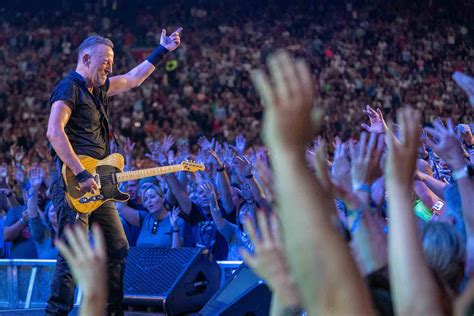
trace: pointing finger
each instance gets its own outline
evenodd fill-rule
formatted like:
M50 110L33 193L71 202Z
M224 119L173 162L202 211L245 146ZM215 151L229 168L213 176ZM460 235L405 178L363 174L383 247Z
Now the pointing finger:
M180 35L181 31L182 33L183 28L181 27L180 27L170 35L176 34Z

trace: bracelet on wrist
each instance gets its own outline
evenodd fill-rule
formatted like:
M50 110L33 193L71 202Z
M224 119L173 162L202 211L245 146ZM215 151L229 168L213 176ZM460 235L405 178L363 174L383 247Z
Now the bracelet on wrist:
M217 172L221 172L225 171L225 168L224 167L220 167L216 169Z
M253 174L249 174L244 177L247 179L249 179L253 178Z
M155 67L159 65L161 61L165 58L169 51L169 50L160 44L146 59L148 61L155 66Z
M93 176L89 171L85 170L84 170L75 175L76 180L80 183L84 182L89 179L92 178L93 178Z
M371 190L369 185L364 183L356 185L353 188L354 192L357 191L361 191L366 192L370 194L370 192Z

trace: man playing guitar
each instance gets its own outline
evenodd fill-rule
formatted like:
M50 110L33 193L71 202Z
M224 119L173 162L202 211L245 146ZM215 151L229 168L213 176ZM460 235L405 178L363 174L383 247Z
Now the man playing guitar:
M92 174L82 165L78 155L85 155L97 159L103 159L111 153L108 139L109 127L107 115L108 111L108 97L127 91L138 86L151 75L155 68L168 52L176 49L180 44L181 27L168 36L162 29L160 45L141 63L124 75L108 77L112 72L114 57L113 44L109 39L94 35L85 39L79 47L77 67L61 80L54 89L50 98L51 110L48 124L47 137L52 147L53 160L51 192L53 203L58 215L58 237L63 238L65 226L80 224L86 232L92 222L99 223L105 236L108 260L108 293L103 293L107 298L107 315L124 315L121 306L123 299L123 277L128 245L114 202L108 201L92 213L88 214L79 213L70 208L65 197L65 188L61 173L63 163L73 172L82 192L98 193L99 188ZM64 258L59 254L46 311L46 315L67 315L73 307L75 285L69 268ZM84 296L84 300L95 299Z

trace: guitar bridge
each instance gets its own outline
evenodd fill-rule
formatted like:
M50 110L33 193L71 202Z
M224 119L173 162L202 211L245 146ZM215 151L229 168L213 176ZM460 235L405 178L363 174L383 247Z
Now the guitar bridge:
M99 195L88 197L83 197L79 199L79 203L83 204L87 203L92 202L103 200L106 198L103 195L99 194Z

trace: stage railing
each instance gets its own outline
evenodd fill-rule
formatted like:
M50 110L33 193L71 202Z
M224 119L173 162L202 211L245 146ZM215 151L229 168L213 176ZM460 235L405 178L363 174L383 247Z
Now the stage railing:
M45 306L46 301L49 296L50 286L50 282L53 276L56 260L38 259L0 259L0 280L6 280L6 282L1 281L0 288L0 309L40 308ZM235 269L239 267L242 261L217 261L222 271L221 285L225 282ZM79 305L82 298L82 292L78 289L75 296L75 305Z

